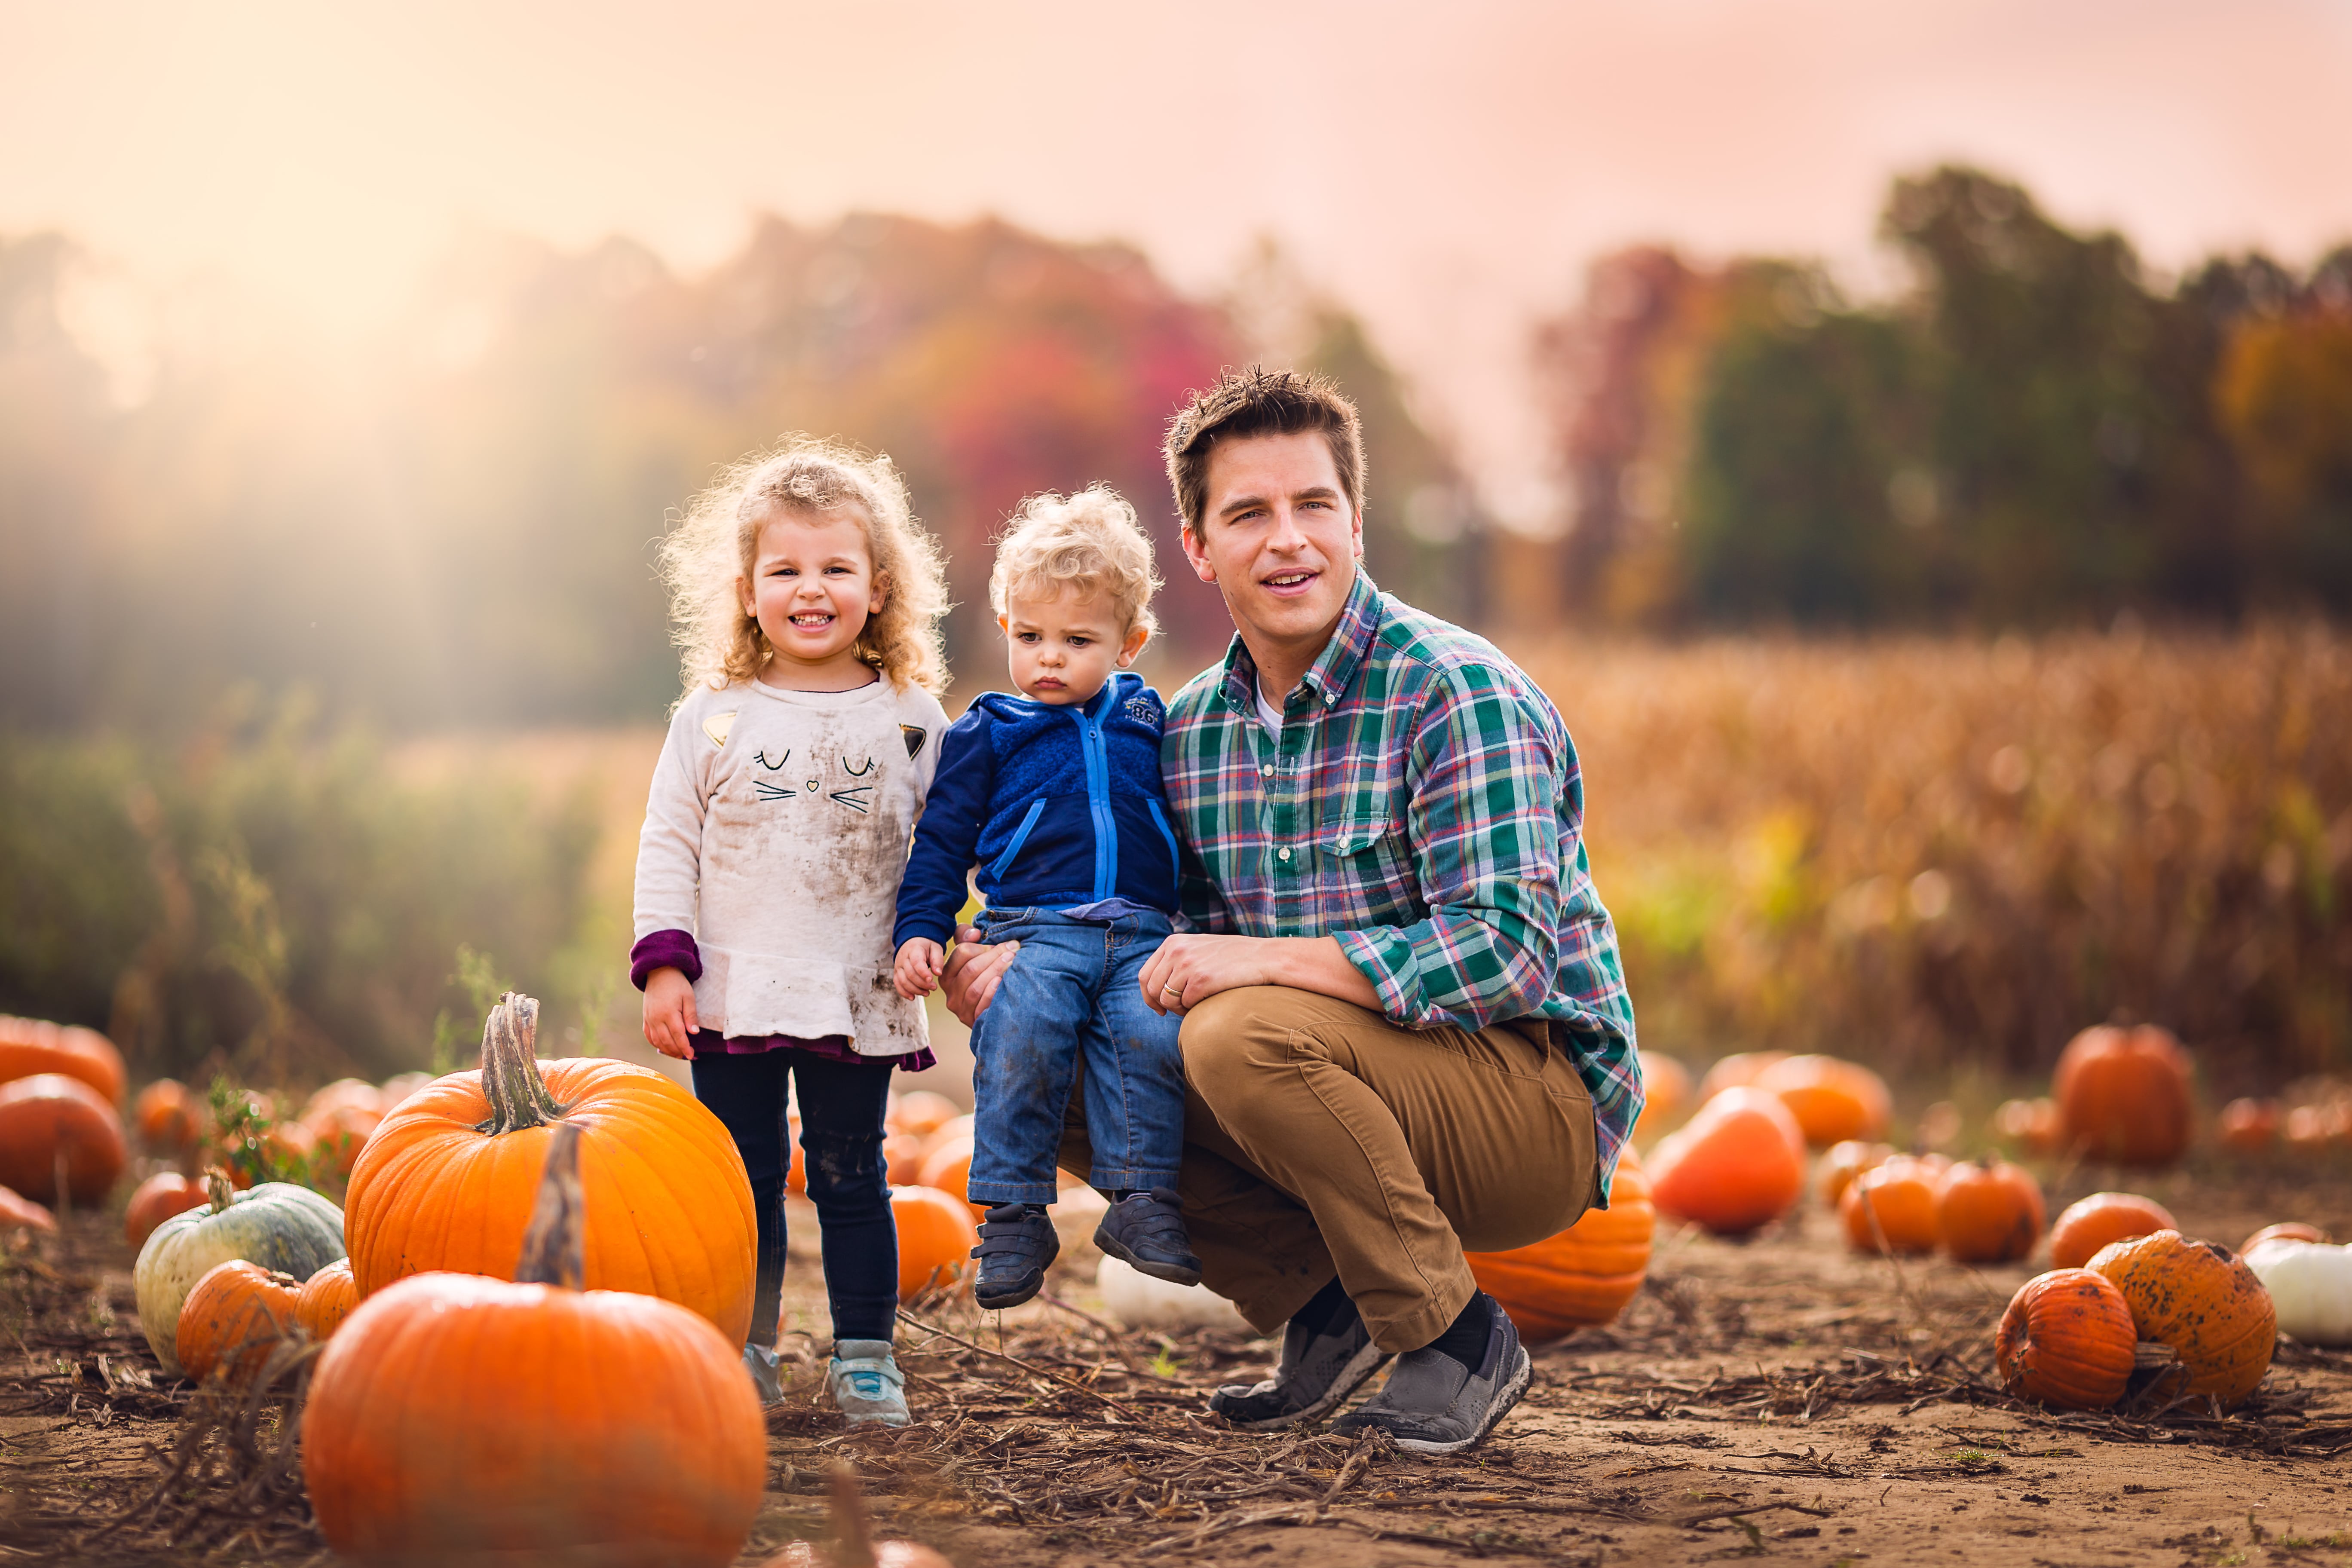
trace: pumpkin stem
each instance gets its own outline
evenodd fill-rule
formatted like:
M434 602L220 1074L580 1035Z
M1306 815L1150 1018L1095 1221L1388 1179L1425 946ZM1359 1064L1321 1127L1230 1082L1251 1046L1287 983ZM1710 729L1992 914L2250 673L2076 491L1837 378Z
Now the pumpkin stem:
M205 1184L209 1204L215 1213L226 1212L232 1204L235 1190L228 1174L221 1168L215 1166L207 1169L205 1173Z
M853 1469L838 1461L828 1468L832 1521L835 1536L834 1560L843 1568L876 1568L877 1562L868 1514Z
M516 1276L518 1281L547 1284L572 1290L582 1289L584 1278L584 1206L579 1167L580 1127L566 1121L559 1126L549 1148L533 1213L524 1238Z
M486 1021L482 1049L482 1088L493 1112L477 1130L493 1136L559 1121L568 1109L553 1099L535 1062L535 1030L539 1004L536 999L509 991L492 1007Z

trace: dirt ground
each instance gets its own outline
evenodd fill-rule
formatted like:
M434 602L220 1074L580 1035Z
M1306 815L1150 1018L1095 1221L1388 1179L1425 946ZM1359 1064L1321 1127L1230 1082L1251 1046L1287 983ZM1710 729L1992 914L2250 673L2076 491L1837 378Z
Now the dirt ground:
M899 1337L919 1424L898 1433L846 1435L814 1397L824 1342L813 1211L797 1208L787 1349L800 1355L793 1394L771 1414L771 1490L742 1563L761 1563L790 1540L825 1536L827 1474L850 1465L885 1533L929 1541L966 1568L1120 1563L1439 1564L1479 1557L1581 1563L1692 1563L1748 1557L1797 1563L2224 1564L2352 1562L2352 1353L2284 1345L2267 1384L2242 1412L2059 1415L2013 1405L1989 1386L1990 1325L2026 1270L1853 1258L1837 1244L1827 1215L1811 1205L1797 1219L1743 1245L1663 1231L1649 1286L1617 1324L1538 1350L1534 1390L1491 1441L1463 1458L1431 1461L1307 1432L1252 1436L1221 1430L1202 1402L1215 1383L1259 1375L1273 1347L1228 1334L1115 1334L1093 1320L1092 1257L1081 1247L1056 1268L1054 1297L997 1319L940 1301L916 1303ZM300 1494L280 1405L213 1411L183 1385L164 1389L141 1335L117 1217L89 1214L14 1252L0 1277L0 1557L84 1563L328 1562ZM2352 1235L2352 1173L2280 1165L2255 1172L2195 1169L2142 1184L2197 1233L2233 1243L2263 1223L2299 1216ZM2056 1202L2116 1182L2112 1173L2074 1172L2055 1184ZM185 1471L158 1491L175 1456Z

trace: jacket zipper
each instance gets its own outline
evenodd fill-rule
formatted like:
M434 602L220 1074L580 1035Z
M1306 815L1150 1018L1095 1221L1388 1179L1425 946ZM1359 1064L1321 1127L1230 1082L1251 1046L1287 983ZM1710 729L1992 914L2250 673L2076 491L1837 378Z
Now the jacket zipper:
M1079 729L1088 798L1095 836L1095 880L1093 900L1099 902L1114 897L1117 879L1117 837L1110 805L1106 749L1102 738L1100 719L1078 708L1070 710ZM1108 712L1119 684L1116 679L1103 689L1101 706Z

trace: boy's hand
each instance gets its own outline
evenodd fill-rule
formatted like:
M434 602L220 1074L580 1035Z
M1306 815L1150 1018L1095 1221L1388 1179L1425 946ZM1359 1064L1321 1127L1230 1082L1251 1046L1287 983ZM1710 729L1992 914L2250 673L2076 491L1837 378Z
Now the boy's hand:
M662 967L648 974L644 995L643 1026L646 1040L662 1054L680 1059L692 1059L691 1035L698 1028L692 982L677 967Z
M911 1000L925 996L937 988L945 956L941 945L928 939L913 938L901 944L896 958L894 975L896 989L902 997Z

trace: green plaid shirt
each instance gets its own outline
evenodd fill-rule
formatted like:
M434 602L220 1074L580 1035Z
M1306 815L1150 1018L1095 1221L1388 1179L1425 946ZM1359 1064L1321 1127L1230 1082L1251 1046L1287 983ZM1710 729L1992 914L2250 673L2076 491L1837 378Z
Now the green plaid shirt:
M1572 1055L1592 1096L1604 1188L1643 1102L1633 1020L1612 920L1592 885L1582 841L1583 798L1579 763L1563 720L1542 690L1487 641L1383 595L1360 570L1332 639L1286 701L1278 741L1256 719L1255 664L1236 636L1223 666L1198 675L1169 704L1162 749L1162 775L1184 840L1182 910L1197 930L1261 937L1331 935L1376 988L1386 1014L1402 1026L1478 1028L1541 1015Z

